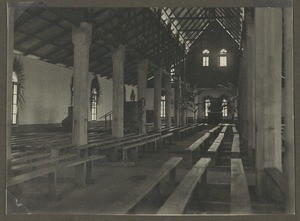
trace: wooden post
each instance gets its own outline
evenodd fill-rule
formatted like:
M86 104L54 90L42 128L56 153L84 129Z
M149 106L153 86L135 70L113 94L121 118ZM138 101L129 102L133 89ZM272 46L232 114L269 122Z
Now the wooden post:
M2 92L4 93L2 94L6 94L6 119L5 126L3 129L5 128L5 132L6 138L6 159L8 163L8 168L10 165L10 161L12 157L11 154L11 140L10 142L11 136L12 114L12 82L13 64L14 54L13 56L14 44L14 7L10 6L9 6L7 11L8 15L7 19L8 19L7 43L7 69L6 82L6 86L2 87L7 90ZM4 107L5 107L5 105L0 105Z
M89 48L91 41L92 30L92 26L86 22L82 22L79 27L73 26L72 39L74 46L74 96L73 119L73 129L72 140L74 145L80 145L87 144L88 140L88 136L87 132L88 128L88 105L89 97L88 93L89 61Z
M274 167L282 171L281 154L281 86L282 44L282 8L256 8L255 15L255 59L256 68L255 66L256 98L256 179L257 195L263 195L266 191L266 176L264 168L269 167Z
M124 70L125 50L125 46L123 45L119 45L118 49L114 50L113 53L112 57L113 65L113 108L112 112L113 116L112 131L112 136L118 138L120 138L124 136Z
M172 126L171 117L171 98L172 94L171 89L171 74L169 74L164 76L165 82L165 113L166 121L165 119L166 128L170 128Z
M295 164L294 155L295 151L294 140L294 100L293 71L293 8L283 8L284 26L283 25L284 35L284 70L285 76L284 99L284 104L285 134L285 153L283 161L283 171L287 184L287 188L285 200L285 209L286 213L295 213Z
M156 132L160 132L161 130L161 83L162 73L162 69L161 66L155 74L154 79L154 129Z
M148 61L147 59L143 59L138 65L138 100L140 103L141 112L140 114L141 116L139 120L139 133L144 134L146 134L147 133L146 128L146 109L145 104L147 85L147 79L148 65Z

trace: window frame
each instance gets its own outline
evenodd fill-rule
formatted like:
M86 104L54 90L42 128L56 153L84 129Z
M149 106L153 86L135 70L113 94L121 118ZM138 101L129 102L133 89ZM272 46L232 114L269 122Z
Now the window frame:
M209 65L209 57L210 51L208 49L204 49L202 52L202 66L204 67L208 67Z
M220 57L219 55L219 67L227 67L228 63L227 65L227 50L225 49L221 49L219 53Z
M160 108L161 114L161 118L165 118L165 113L166 115L165 110L165 96L161 96L161 110Z
M97 121L97 93L96 88L93 88L92 91L92 97L91 112L91 120L93 121Z

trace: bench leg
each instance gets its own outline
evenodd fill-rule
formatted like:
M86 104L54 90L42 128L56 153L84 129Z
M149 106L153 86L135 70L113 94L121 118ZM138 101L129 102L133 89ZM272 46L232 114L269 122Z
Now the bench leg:
M87 176L86 169L86 163L85 163L75 166L75 179L77 184L83 187L87 186L86 185L86 174Z
M139 146L136 146L135 149L134 159L135 163L138 163L139 153Z
M127 154L127 150L123 150L122 153L123 157L122 155L123 159L123 163L125 164L125 162L126 162L128 157Z
M201 184L206 184L207 182L207 168L202 175L201 180Z
M88 161L90 162L86 162L86 183L93 183L92 177L93 165L93 161Z
M156 194L159 196L161 195L160 188L160 181L155 187Z
M169 178L169 182L171 185L175 185L176 181L176 168L174 168L170 171Z
M57 200L58 200L57 183L57 173L55 172L51 172L53 173L48 174L49 194L50 198Z
M193 163L193 155L191 150L190 152L190 158L189 156L190 160L189 161L191 167Z

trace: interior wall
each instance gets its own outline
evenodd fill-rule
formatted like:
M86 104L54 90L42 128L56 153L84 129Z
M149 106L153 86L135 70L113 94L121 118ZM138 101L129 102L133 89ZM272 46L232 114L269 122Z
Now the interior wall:
M146 95L146 100L145 102L146 110L154 110L154 89L152 88L147 88ZM171 117L174 117L174 88L171 88Z
M214 98L217 98L223 95L227 96L227 97L231 98L232 96L229 92L222 88L206 88L199 96L198 94L199 103L202 103L199 105L198 118L202 119L206 118L205 115L204 101L205 97L210 96ZM223 118L225 119L231 119L234 112L231 108L231 111L229 108L228 112L228 116L226 117Z
M71 101L71 92L70 88L71 80L74 71L70 69L25 56L20 55L16 55L24 67L25 78L24 83L24 94L25 104L22 109L19 109L18 116L18 122L19 126L32 125L60 125L62 120L68 115L68 107ZM97 119L112 110L112 89L113 84L112 79L109 79L98 77L101 95L97 107ZM137 99L137 87L125 85L126 91L126 101L129 101L133 89L135 93L135 102ZM89 79L89 85L90 85L95 75L90 74ZM90 121L91 119L91 114L90 107L88 107L88 115Z

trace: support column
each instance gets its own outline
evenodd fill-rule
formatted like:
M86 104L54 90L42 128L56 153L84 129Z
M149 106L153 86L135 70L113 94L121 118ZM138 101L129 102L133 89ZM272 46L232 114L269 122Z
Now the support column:
M285 138L284 136L285 144L285 153L283 161L283 172L286 179L287 184L287 190L285 200L285 213L295 213L295 167L294 152L295 154L294 145L294 103L293 101L294 97L293 74L293 8L284 8L283 11L284 25L283 23L284 31L284 69L285 77L284 98L283 102L284 104L284 108L285 130Z
M164 76L165 82L164 81L165 85L165 123L167 128L171 127L172 126L171 115L171 83L171 75L169 74Z
M156 132L160 132L161 128L161 85L162 73L162 69L161 66L155 74L154 79L154 128Z
M186 119L187 113L186 104L187 106L185 97L186 95L186 83L185 83L181 85L181 102L182 100L181 104L182 102L181 107L181 125L184 126L186 125Z
M7 88L3 87L7 91L3 91L3 94L6 94L6 125L3 129L5 128L6 142L6 159L9 165L11 158L11 136L12 114L12 82L13 64L14 54L13 56L14 44L14 7L10 6L9 6L7 11L8 15L8 26L9 28L7 34L7 69L6 82L5 80ZM2 106L5 107L5 105Z
M180 126L181 122L180 121L180 116L181 100L181 85L180 87L181 83L181 77L179 76L176 82L175 93L174 105L175 107L174 111L175 123L176 126Z
M255 81L256 85L256 151L256 180L257 194L262 195L266 192L265 175L264 168L269 167L275 167L282 171L281 154L281 70L282 60L281 56L282 52L282 13L281 8L256 8L255 15L255 40L256 44L255 49L255 73L256 77Z
M92 26L86 22L82 22L79 27L73 26L72 41L74 45L74 96L73 119L73 129L72 140L74 145L80 145L87 144L88 140L88 136L87 132L88 128L88 107L89 95L88 91L89 61L89 49L91 41L92 30Z
M253 63L254 65L253 59L254 61L253 54L253 43L254 39L253 20L249 12L246 15L247 28L246 43L247 58L246 57L247 67L247 110L248 108L247 115L247 119L248 123L247 130L247 143L248 155L248 159L253 160L254 156L253 156L255 144L253 141L254 141L255 128L254 118L255 120L254 113L255 108L254 104L255 100L254 87L255 87L254 80Z
M137 70L138 68L138 101L140 109L139 122L139 133L141 134L145 134L147 133L146 128L146 109L145 104L146 100L147 81L148 61L147 59L143 59L138 65Z
M118 138L120 138L124 136L124 70L125 50L125 46L123 45L119 45L117 49L113 51L112 57L113 69L113 107L112 114L113 118L112 129L112 136Z

